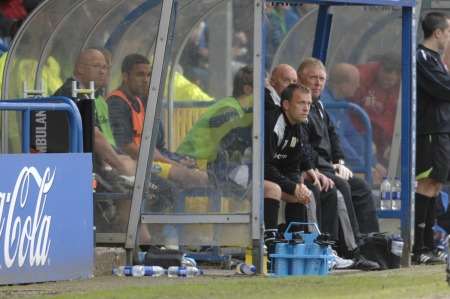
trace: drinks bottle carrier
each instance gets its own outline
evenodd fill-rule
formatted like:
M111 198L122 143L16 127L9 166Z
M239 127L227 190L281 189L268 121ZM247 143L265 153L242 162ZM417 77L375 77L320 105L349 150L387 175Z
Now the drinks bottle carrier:
M316 223L291 222L285 231L283 240L277 240L275 244L275 254L270 254L273 276L283 276L294 275L298 276L313 275L318 275L320 276L329 274L329 266L334 259L329 241L323 237L327 235L321 235ZM314 228L314 231L306 233L304 231L290 232L292 225L307 225Z

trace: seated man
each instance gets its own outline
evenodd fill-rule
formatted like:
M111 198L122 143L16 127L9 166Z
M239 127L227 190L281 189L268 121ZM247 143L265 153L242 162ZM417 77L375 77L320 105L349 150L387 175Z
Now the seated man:
M339 136L341 143L342 149L345 153L348 164L351 168L364 168L364 163L363 157L364 151L364 147L363 132L360 133L353 123L351 117L351 112L346 109L330 109L328 112ZM331 103L338 103L342 101L348 101L355 93L359 86L359 73L357 68L351 64L343 63L338 63L330 70L330 78L327 86L322 93L321 99L324 104ZM379 184L383 177L387 176L387 171L377 160L376 155L372 155L372 172L375 185Z
M305 209L304 205L308 204L311 201L313 194L304 184L301 178L301 172L306 171L310 173L314 172L311 162L310 154L304 140L299 124L306 121L311 103L311 94L309 89L299 85L291 84L283 92L280 103L282 109L269 111L266 113L265 132L264 183L264 221L266 229L273 229L277 227L278 223L278 215L279 203L281 200L291 203L300 204L301 209Z
M148 86L149 88L150 63L146 58L138 54L132 54L125 57L122 64L122 85L108 96L107 101L109 109L111 126L113 131L114 136L119 148L136 160L138 156L144 122L145 110L144 104L141 97L147 94ZM159 149L164 146L163 137L160 130L159 142L155 150L154 159L162 170L160 175L173 181L185 187L195 187L206 186L208 179L206 173L198 170L185 167L181 163L188 163L180 157L179 163L162 154Z
M88 88L91 81L94 82L96 91L95 108L96 106L94 117L95 118L93 143L94 153L94 170L99 173L102 173L103 169L110 167L120 174L130 177L135 176L136 162L127 155L118 153L114 146L115 142L109 123L109 119L104 113L108 109L101 94L107 82L108 72L108 64L103 53L96 49L86 49L81 52L77 58L74 68L73 77L66 80L64 84L56 91L55 95L72 97L72 81L77 82L77 88ZM114 222L122 227L128 220L130 205L130 201L120 201L115 204ZM149 242L150 236L147 228L143 225L139 231L140 242L145 243ZM151 201L152 204L162 203L160 199ZM160 180L157 181L158 189L160 186ZM112 176L114 180L118 178L116 176ZM105 183L110 184L114 182L109 181ZM114 188L114 192L121 191ZM82 98L87 95L81 95Z
M360 75L360 85L352 98L352 100L359 104L368 113L372 125L374 142L376 146L376 151L377 161L386 167L389 162L391 145L394 133L395 119L401 81L401 66L399 56L395 53L387 53L382 55L374 61L371 61L365 64L356 65ZM360 122L354 118L355 125L360 126Z
M313 193L303 182L302 172L316 181L316 174L312 164L311 153L309 146L305 141L304 131L300 128L300 123L307 121L310 107L312 102L310 90L302 85L292 84L285 88L281 95L280 102L281 108L266 112L265 133L264 186L264 222L266 230L272 230L278 226L278 214L279 204L281 200L289 204L290 209L286 209L286 221L289 222L288 217L294 217L296 222L305 222L306 205L319 196L319 189L313 185ZM336 241L338 237L337 232L338 223L336 190L333 194L329 192L328 201L323 202L325 210L335 212L326 214L329 219L324 219L328 225L322 225L322 233L330 233L331 239ZM335 255L337 268L347 268L354 265L353 261L340 258ZM270 253L272 249L269 242L270 234L265 233Z
M265 88L265 107L266 111L275 110L280 109L281 103L280 96L282 92L288 85L297 83L297 74L294 68L293 69L290 65L284 64L277 65L272 71L268 83Z
M220 143L224 137L234 129L239 128L243 128L251 126L253 118L252 108L253 98L253 69L247 66L240 69L235 76L233 82L233 96L222 99L218 101L210 107L194 125L188 133L176 151L179 154L188 156L199 161L204 161L211 163L216 160Z
M378 232L379 228L376 212L375 202L372 196L370 187L366 182L361 179L354 177L352 172L344 164L344 155L340 145L340 141L329 115L324 109L320 99L326 80L326 71L324 66L320 60L313 58L307 58L301 64L297 72L298 73L299 81L312 89L313 102L309 116L308 123L305 125L312 147L316 154L317 160L316 164L319 170L333 180L337 188L343 195L354 231L357 236L359 232L365 233Z
M107 63L104 56L100 51L93 49L87 49L80 53L76 61L74 69L74 76L66 80L64 84L54 93L58 95L71 97L72 93L72 81L76 81L78 88L88 88L91 81L94 82L96 90L96 101L104 101L101 97L101 92L107 82ZM110 128L108 132L109 125L105 125L103 118L99 118L96 113L94 131L94 149L95 157L99 157L102 162L107 164L120 173L129 176L134 176L136 167L136 163L126 155L118 154L111 144L114 144L113 138Z

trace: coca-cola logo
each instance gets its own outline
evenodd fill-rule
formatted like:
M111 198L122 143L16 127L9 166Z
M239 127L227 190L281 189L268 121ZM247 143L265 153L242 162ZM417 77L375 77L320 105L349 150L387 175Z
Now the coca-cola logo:
M27 263L30 267L45 265L49 253L51 241L49 234L51 223L51 216L45 214L45 208L47 201L47 196L52 186L55 177L56 169L46 168L42 176L35 167L24 167L19 174L12 192L0 192L0 248L3 248L3 260L6 268L10 268L15 265L21 267Z

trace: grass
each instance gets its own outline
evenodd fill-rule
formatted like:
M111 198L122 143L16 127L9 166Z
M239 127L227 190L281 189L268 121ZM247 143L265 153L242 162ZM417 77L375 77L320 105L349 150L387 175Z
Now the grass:
M263 299L268 298L272 299L307 298L415 298L450 298L450 289L445 280L444 266L425 266L379 272L362 272L340 275L331 275L324 277L295 277L279 278L257 277L204 277L191 279L143 278L130 278L110 277L107 284L100 283L95 279L84 282L91 285L85 290L82 286L70 289L70 283L76 282L66 282L70 290L64 292L64 288L57 291L58 295L39 297L56 299L81 298L85 299L98 298L154 298L163 299L186 298L191 299L202 298ZM43 284L48 294L52 288ZM13 295L18 295L16 290Z

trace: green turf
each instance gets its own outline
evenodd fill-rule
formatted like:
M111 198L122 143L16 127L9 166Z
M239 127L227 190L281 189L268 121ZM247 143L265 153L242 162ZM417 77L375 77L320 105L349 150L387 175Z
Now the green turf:
M85 299L96 298L156 298L160 299L169 298L186 298L190 299L199 298L221 298L234 299L247 298L251 299L278 298L283 299L296 298L380 298L384 299L393 298L450 298L450 288L445 281L444 267L417 267L413 269L365 273L360 272L352 274L340 275L332 275L325 277L297 277L279 278L257 277L205 277L167 283L167 280L161 280L162 284L153 283L147 286L126 287L126 280L134 278L117 278L117 287L113 290L107 290L87 292L80 292L41 298L81 298Z

